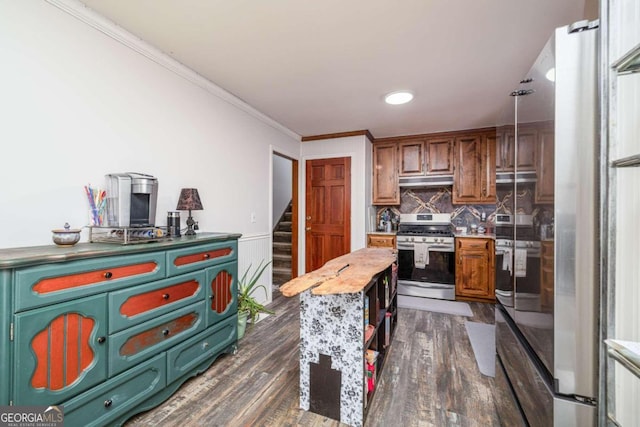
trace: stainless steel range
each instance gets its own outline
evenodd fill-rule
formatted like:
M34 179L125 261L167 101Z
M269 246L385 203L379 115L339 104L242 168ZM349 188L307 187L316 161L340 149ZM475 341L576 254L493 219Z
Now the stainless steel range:
M420 302L419 298L431 298L455 300L455 249L450 214L401 214L397 237L398 261L398 306L413 307Z

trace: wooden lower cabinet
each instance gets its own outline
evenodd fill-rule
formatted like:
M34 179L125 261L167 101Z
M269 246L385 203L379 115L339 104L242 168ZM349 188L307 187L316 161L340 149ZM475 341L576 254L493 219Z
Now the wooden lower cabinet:
M379 247L394 248L395 250L396 244L396 234L389 234L369 233L367 236L367 247L371 248L372 247Z
M553 312L554 290L554 284L555 280L554 275L554 241L541 241L541 259L540 266L541 290L540 288L541 296L541 305L544 312Z
M222 353L235 352L237 339L237 235L209 235L202 233L196 239L178 238L168 242L146 244L138 248L98 245L69 252L69 261L60 261L60 248L52 247L49 259L45 253L38 261L15 259L16 267L0 267L0 282L10 290L0 293L0 307L11 307L0 314L2 323L9 323L10 336L0 335L1 358L10 364L2 369L1 395L11 405L64 405L64 420L69 425L97 426L120 424L133 415L161 403L187 379L203 371ZM112 290L104 284L127 265L135 265L134 269L116 279ZM74 253L83 254L83 249L92 251L90 259L77 259ZM13 305L6 303L15 297L23 303ZM18 287L38 289L43 292L26 292Z
M456 290L456 298L473 300L490 301L495 301L495 243L493 239L489 238L456 238L455 248L456 262L455 284Z

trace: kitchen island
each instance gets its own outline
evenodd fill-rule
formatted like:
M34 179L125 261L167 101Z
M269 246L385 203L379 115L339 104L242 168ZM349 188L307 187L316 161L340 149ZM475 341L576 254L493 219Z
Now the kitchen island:
M389 354L393 334L397 323L396 270L396 256L391 248L367 248L333 259L320 268L290 281L279 288L283 295L289 298L300 294L300 408L335 419L353 426L363 426L369 404L375 390L376 380Z

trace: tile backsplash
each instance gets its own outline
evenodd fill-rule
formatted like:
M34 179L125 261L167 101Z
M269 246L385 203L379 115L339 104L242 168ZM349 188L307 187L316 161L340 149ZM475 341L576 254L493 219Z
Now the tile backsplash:
M496 214L507 213L512 214L514 209L514 191L513 184L498 184L496 188L497 198L496 204L468 205L453 204L451 195L452 187L435 187L402 189L400 206L376 206L377 218L376 224L380 224L380 215L387 209L396 217L401 213L450 213L453 224L457 226L468 226L481 223L481 218L483 211L486 216L486 224L491 225ZM535 215L542 224L551 222L550 211L543 205L535 205L535 184L518 184L517 195L517 204L519 213Z

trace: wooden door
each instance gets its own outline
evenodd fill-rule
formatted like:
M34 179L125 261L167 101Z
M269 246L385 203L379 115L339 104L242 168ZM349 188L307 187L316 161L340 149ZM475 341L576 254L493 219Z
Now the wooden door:
M397 161L397 152L398 148L396 142L386 143L374 144L373 149L373 204L378 205L400 205L400 200Z
M497 135L493 133L489 133L485 137L482 148L483 152L482 165L483 170L482 173L481 202L486 203L495 204L497 200L496 183L496 153L497 143L496 141Z
M481 135L470 135L456 138L455 172L454 176L453 199L453 203L461 203L478 202L482 177L482 160L483 156L482 147L483 143Z
M440 137L442 138L428 139L426 145L426 154L427 158L426 175L449 175L453 173L453 155L454 137Z
M458 238L456 241L456 296L467 298L473 298L485 300L494 300L495 263L494 252L494 243L492 239L470 238Z
M403 141L398 144L399 156L399 176L416 176L423 175L424 171L423 167L424 149L424 142L421 140L416 140L412 141Z
M305 261L306 273L315 270L333 258L350 252L350 204L351 196L350 191L351 175L350 164L352 160L348 157L338 158L310 160L306 161L306 254Z
M554 199L554 158L555 154L554 147L554 129L541 130L538 135L537 172L537 179L535 195L535 199L536 203L553 203Z

